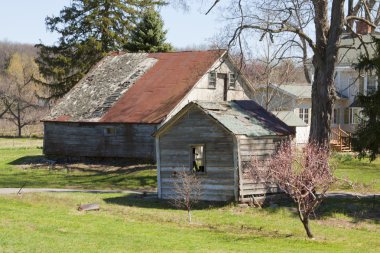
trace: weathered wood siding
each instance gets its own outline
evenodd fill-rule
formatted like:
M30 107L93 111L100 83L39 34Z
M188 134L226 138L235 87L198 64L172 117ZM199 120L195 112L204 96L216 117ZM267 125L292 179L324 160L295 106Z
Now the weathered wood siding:
M244 173L248 163L255 158L260 161L267 159L275 152L277 148L279 143L286 137L278 137L274 136L255 138L244 136L238 136L239 156L240 172L240 176L241 180L239 183L239 196L240 200L245 201L250 199L252 195L259 196L265 194L279 192L279 190L275 184L271 184L263 182L255 182Z
M199 174L202 182L202 200L225 201L234 199L234 162L233 151L234 147L233 140L233 136L221 126L199 109L194 108L189 111L164 133L159 138L159 146L160 176L161 197L167 199L171 197L175 193L173 183L176 179L173 172L183 170L190 170L190 146L196 144L205 144L205 158L206 174Z
M155 156L154 151L154 139L152 135L156 128L156 125L150 124L110 124L78 123L44 122L44 153L47 155L72 156L77 157L111 157L134 158L153 160ZM112 133L107 133L107 128L113 128Z

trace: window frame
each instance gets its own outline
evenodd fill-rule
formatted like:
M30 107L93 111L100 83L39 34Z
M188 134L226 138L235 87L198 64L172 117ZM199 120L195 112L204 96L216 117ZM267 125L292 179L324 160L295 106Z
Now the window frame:
M300 119L302 120L307 124L309 124L309 117L310 111L309 113L309 108L299 108L299 112L298 114ZM307 115L307 117L304 116ZM304 120L307 119L306 121Z
M215 70L208 72L208 89L216 89L217 79L217 72ZM213 86L212 84L213 82Z
M189 147L189 171L193 173L200 174L205 174L207 173L206 166L206 146L207 145L198 143L199 144L190 144ZM202 157L203 171L197 171L193 170L194 166L193 166L195 158L194 159L193 150L195 148L200 146L203 147L202 150Z
M228 89L235 90L236 88L236 84L237 80L236 79L236 74L233 72L228 72ZM232 75L232 79L231 77ZM232 80L234 81L231 81Z
M372 76L367 76L367 81L366 94L369 95L375 93L378 87L377 88L378 84L377 77L376 75L370 75ZM370 79L372 80L374 85L372 87L371 85L371 90L369 85L370 83Z
M333 111L332 123L338 125L341 123L341 119L340 121L341 115L340 117L341 113L341 109L339 108L334 108Z
M359 121L360 121L361 108L357 107L352 107L350 108L349 109L349 124L356 125L360 123Z

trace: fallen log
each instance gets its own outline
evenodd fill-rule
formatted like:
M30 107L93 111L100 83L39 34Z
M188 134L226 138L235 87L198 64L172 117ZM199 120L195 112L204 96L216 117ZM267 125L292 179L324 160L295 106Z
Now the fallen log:
M78 211L99 211L100 209L100 208L99 204L82 204L84 205L80 205L78 208Z

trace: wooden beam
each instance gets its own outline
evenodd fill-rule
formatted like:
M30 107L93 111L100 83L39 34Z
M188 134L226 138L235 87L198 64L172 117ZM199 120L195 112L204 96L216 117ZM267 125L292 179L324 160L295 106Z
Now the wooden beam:
M237 150L238 166L238 170L239 188L239 201L242 200L243 196L244 196L243 189L243 180L242 165L241 160L240 143L240 136L236 136L237 144Z
M234 170L234 191L235 201L239 201L239 166L238 143L237 138L234 134L233 136L233 144L234 142L233 151Z
M156 156L157 170L157 188L158 198L161 198L161 165L160 152L160 148L159 141L160 143L159 136L156 136L155 141Z

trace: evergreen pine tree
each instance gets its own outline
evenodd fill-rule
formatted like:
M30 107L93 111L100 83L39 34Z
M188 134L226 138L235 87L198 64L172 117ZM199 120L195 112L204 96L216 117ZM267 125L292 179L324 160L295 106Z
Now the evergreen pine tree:
M167 30L164 30L164 23L159 13L153 8L147 8L143 13L141 18L137 24L135 29L131 32L131 36L129 41L126 45L126 49L130 52L166 52L172 50L172 46L168 43L165 43Z
M39 82L50 87L51 97L54 98L61 97L71 89L90 69L90 68L109 52L123 49L129 38L130 32L136 20L139 18L141 10L165 3L160 0L144 0L140 1L130 0L72 0L70 6L64 8L57 17L54 16L46 18L46 24L49 31L60 33L60 37L56 45L50 46L42 44L35 45L39 50L39 54L36 61L44 78L47 82Z
M358 96L358 100L361 107L363 108L362 113L363 116L356 132L354 136L355 138L353 143L356 150L359 151L359 157L365 157L369 153L370 160L376 159L376 155L380 152L380 88L378 83L377 91L366 95L362 94ZM378 82L380 81L380 39L373 37L373 40L376 46L374 57L361 56L356 67L360 72L364 71L368 73L374 72L376 73Z

